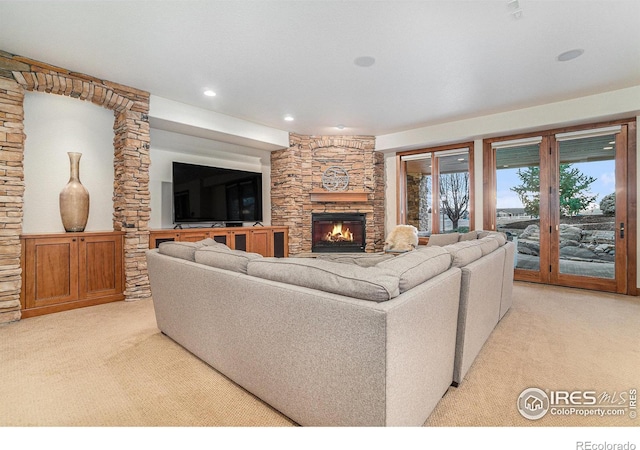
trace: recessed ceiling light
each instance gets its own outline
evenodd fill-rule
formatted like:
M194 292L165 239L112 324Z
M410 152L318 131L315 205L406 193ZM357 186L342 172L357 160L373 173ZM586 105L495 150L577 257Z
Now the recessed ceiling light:
M612 150L613 148L612 146L608 146L603 148L605 150Z
M574 49L562 53L558 55L557 60L561 62L564 62L572 60L577 58L583 54L585 50L581 49Z
M284 116L284 120L287 121L292 121L294 120L293 116L289 115L285 115L287 116Z
M342 130L346 127L345 126L341 124L340 124L336 126L337 129Z
M465 159L463 158L459 158L456 160L461 161L465 161Z
M212 97L216 96L216 93L212 90L208 89L203 92L205 96Z
M360 56L362 57L357 57L354 61L355 65L362 67L369 67L375 64L375 58L374 58L370 56Z
M610 141L609 144L615 144L615 141Z

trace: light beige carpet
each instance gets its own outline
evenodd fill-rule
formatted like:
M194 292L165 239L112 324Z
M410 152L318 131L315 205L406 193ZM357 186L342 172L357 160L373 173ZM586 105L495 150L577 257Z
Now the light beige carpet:
M292 426L293 422L206 365L157 330L151 300L134 302L120 302L28 319L0 327L0 426ZM462 384L457 388L450 388L427 422L427 426L639 426L640 422L625 416L608 417L556 416L549 414L535 422L521 417L516 407L517 398L525 388L536 387L546 390L589 390L611 394L640 387L640 303L637 298L516 282L514 293L514 306L494 331Z

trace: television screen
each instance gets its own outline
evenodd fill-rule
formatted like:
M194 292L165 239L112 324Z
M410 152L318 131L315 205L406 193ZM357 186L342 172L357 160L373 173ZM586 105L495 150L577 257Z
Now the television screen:
M191 164L177 162L173 162L173 180L174 220L176 224L188 222L229 222L262 221L262 174L260 173Z

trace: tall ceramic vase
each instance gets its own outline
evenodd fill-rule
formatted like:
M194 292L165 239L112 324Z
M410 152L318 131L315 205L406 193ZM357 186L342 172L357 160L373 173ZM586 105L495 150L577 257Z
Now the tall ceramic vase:
M84 231L88 219L89 209L89 192L81 183L79 177L79 164L82 153L72 152L68 152L70 163L70 180L60 193L59 198L60 212L63 225L67 232L80 232Z

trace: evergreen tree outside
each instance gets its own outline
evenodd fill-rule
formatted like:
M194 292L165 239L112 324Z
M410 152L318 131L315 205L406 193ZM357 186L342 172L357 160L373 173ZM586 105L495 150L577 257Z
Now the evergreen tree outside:
M577 168L572 166L572 164L561 164L559 171L559 187L560 213L562 217L574 216L588 207L591 203L595 202L597 195L592 195L589 189L592 183L596 181L595 177L589 176L584 174ZM517 194L524 207L526 213L535 217L539 217L540 201L540 171L539 167L528 167L524 169L518 169L517 174L522 183L510 189Z

